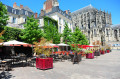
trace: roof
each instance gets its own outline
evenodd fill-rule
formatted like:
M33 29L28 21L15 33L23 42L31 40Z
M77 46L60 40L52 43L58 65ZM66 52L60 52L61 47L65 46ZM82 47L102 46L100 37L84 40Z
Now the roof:
M71 13L71 15L79 13L86 12L92 10L96 10L98 9L94 8L91 4L87 6L78 10Z
M22 9L21 10L13 8L13 7L6 5L5 6L7 7L7 11L10 13L18 15L24 15L29 17L33 15L35 14L32 12L32 10L31 12L29 8L25 7ZM25 12L27 12L27 16L26 13Z
M69 19L71 20L71 16L68 14L66 14L66 12L61 10L59 7L60 6L56 6L54 7L53 7L51 12L47 13L45 13L46 16L54 13L57 12Z
M120 24L116 24L118 25L112 25L111 27L114 29L120 29Z
M24 6L26 7L23 7L23 9L29 11L29 12L33 12L28 6Z

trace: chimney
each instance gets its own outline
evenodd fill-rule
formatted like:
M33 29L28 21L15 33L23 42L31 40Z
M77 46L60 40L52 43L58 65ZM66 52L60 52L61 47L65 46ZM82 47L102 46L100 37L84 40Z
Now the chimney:
M68 10L66 10L66 14L68 14Z
M44 11L45 10L41 9L41 13L40 16L44 16Z
M37 18L38 13L35 13L35 18Z
M13 5L13 8L16 8L17 6L16 1Z
M66 14L70 14L70 10L66 10L66 12L65 10Z
M20 4L20 9L23 9L23 5Z

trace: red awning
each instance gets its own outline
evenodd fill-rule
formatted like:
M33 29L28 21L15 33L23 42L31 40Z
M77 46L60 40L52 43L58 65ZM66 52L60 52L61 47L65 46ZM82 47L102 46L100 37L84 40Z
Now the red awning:
M52 46L55 48L59 48L59 46Z

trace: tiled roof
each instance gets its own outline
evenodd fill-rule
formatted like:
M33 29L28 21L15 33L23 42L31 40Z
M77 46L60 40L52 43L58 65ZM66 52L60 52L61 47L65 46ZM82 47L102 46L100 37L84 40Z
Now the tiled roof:
M71 16L68 14L66 14L66 12L61 10L59 7L60 6L56 6L54 7L53 7L51 12L45 14L45 15L49 15L53 13L57 12L69 19L71 20Z
M86 12L90 10L96 10L98 9L94 8L91 4L87 6L78 10L71 13L71 15L73 15L79 13Z
M7 5L4 5L7 7L7 11L10 13L18 15L24 15L29 17L33 15L35 14L33 12L26 8L27 9L24 8L20 10L18 9L13 8ZM27 15L24 13L27 12Z

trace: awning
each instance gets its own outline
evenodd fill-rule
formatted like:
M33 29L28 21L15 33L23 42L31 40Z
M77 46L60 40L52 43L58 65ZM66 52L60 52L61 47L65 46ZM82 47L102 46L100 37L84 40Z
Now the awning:
M0 45L7 46L21 46L28 47L32 47L32 45L27 43L22 42L14 40L11 41L0 43Z
M69 46L69 45L62 43L58 44L56 45L58 46Z

